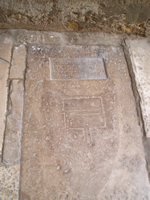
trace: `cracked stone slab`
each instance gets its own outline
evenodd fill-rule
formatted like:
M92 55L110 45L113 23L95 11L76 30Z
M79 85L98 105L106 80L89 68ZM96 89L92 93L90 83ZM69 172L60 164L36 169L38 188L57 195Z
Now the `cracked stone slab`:
M14 200L18 200L19 194L19 178L20 170L20 166L18 163L17 165L11 166L0 165L0 200L9 200L13 199Z
M19 45L21 46L14 47L13 52L12 62L10 70L10 74L9 76L12 80L13 78L16 79L24 79L24 73L26 65L25 63L26 61L26 49L24 45Z
M7 164L7 165L16 163L16 162L20 160L21 150L21 143L23 116L23 112L24 94L24 90L23 81L21 80L12 80L10 84L9 96L8 103L8 110L6 128L5 133L5 137L3 151L3 163Z
M144 155L144 151L142 143L141 129L138 123L137 113L128 70L123 51L121 47L81 46L30 46L27 59L28 65L25 84L25 100L24 127L22 143L21 174L20 200L28 199L37 200L51 199L82 200L117 200L122 199L135 200L150 200L150 188ZM57 58L65 59L76 58L84 59L85 58L104 58L108 79L102 80L74 80L71 76L66 80L53 80L50 76L50 59ZM60 70L60 76L65 75L64 71ZM61 61L58 66L61 67Z
M141 104L142 112L144 123L146 134L147 137L150 137L150 75L150 44L148 40L146 39L143 39L139 40L126 40L126 42L128 46L133 69L137 86L137 89L139 93L141 101L140 104Z
M5 126L6 119L7 107L7 100L8 90L7 83L9 68L9 64L5 61L0 59L0 158L1 160L2 152L3 140L4 136Z

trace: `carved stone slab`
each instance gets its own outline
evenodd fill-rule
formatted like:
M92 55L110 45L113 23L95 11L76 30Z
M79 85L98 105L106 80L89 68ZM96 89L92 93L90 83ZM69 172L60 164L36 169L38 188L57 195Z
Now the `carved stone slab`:
M130 80L126 63L123 52L121 47L75 46L33 46L28 49L28 56L27 61L28 65L25 84L25 98L24 129L22 143L21 184L20 195L21 200L27 199L38 200L91 200L144 199L149 199L149 184L146 169L140 129L137 118L134 98L132 92ZM95 78L93 63L101 63L102 59L106 64L106 69L108 76L106 80L106 74L102 73L105 78L101 81L101 73ZM76 71L78 75L75 77L73 71ZM90 58L88 63L86 58ZM69 67L65 64L69 62ZM80 70L84 72L82 76ZM84 76L84 80L80 79Z
M79 80L89 80L102 79L106 79L106 74L103 61L102 58L51 58L49 59L50 63L50 79L53 80L68 80L72 79Z

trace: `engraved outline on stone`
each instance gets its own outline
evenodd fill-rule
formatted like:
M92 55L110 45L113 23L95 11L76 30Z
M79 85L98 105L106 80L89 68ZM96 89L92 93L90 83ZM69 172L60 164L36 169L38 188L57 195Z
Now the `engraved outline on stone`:
M62 80L66 81L73 80L106 80L107 78L107 74L104 61L103 58L99 57L83 57L67 58L51 58L50 56L49 61L49 66L50 80L54 80L54 81L58 80L60 81ZM54 69L52 62L52 59L65 59L63 60L70 59L94 59L92 60L96 59L100 59L102 61L98 63L102 64L103 62L102 70L100 66L99 68L101 72L101 73L98 74L98 77L90 78L88 74L85 74L85 78L84 76L83 78L79 76L79 73L78 76L71 78L53 78L52 76L52 72ZM55 72L58 70L53 71ZM67 71L70 72L70 71L71 70ZM66 70L65 72L67 72Z
M68 128L74 130L82 130L84 137L84 142L86 138L87 145L92 146L93 142L92 129L105 128L106 126L106 117L105 115L103 102L102 97L93 96L91 97L78 97L68 98L63 100L63 106L64 118L65 128L68 129ZM74 113L74 112L76 113L80 111L80 110L76 110L68 111L65 110L65 100L73 100L75 99L100 99L102 112L103 121L104 125L102 127L102 125L98 127L97 126L95 127L89 127L85 129L85 127L81 128L83 127L77 128L70 128L70 124L69 127L66 119L67 117L66 118L66 113ZM86 113L81 113L82 117L84 115L91 115L96 114L100 115L101 114L100 112L92 113L87 113L86 114L87 110L81 110L82 111Z

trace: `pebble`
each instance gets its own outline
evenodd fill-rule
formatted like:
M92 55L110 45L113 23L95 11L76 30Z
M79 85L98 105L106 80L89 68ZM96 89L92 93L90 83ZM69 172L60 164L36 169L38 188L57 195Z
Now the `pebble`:
M56 169L59 171L60 169L61 171L61 166L59 164Z

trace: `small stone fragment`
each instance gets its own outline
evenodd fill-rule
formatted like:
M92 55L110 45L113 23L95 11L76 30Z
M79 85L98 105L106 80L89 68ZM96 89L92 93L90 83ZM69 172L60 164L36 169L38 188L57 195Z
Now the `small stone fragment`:
M34 153L33 156L36 157L37 155L37 153Z
M46 141L48 141L52 138L49 136L48 136L46 137Z
M59 164L56 169L59 171L60 169L61 171L61 166Z
M68 172L69 174L70 169L68 169L63 172L67 174Z

